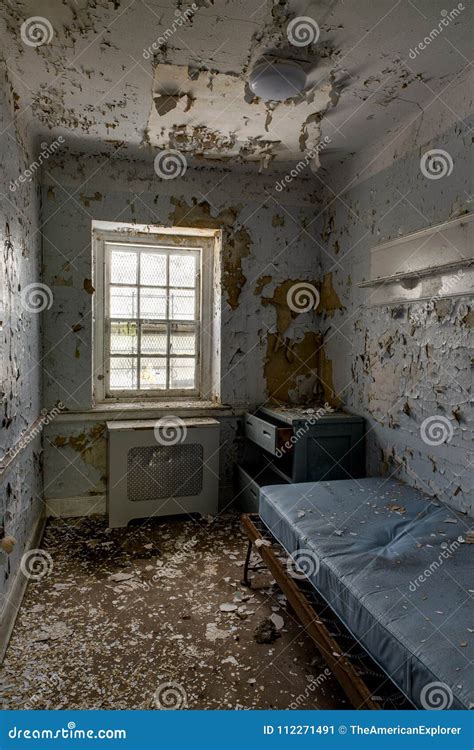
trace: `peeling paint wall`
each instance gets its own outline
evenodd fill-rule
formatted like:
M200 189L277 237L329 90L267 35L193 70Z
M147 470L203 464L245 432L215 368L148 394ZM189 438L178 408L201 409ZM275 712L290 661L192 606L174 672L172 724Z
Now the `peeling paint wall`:
M300 179L283 198L275 199L274 178L235 172L189 169L181 179L159 180L153 172L153 164L103 159L99 169L97 159L85 156L70 156L48 162L44 175L43 211L45 228L43 281L50 286L55 300L45 316L44 349L44 403L48 409L61 400L68 411L90 411L92 404L92 308L93 304L91 230L92 219L167 226L218 228L223 230L221 326L221 402L235 408L252 408L274 396L307 401L315 389L317 358L311 354L318 336L314 332L316 316L312 313L291 317L283 324L278 305L272 303L292 279L307 280L319 278L319 249L311 234L303 229L314 212L314 200L305 181ZM45 454L46 497L84 496L104 492L106 473L103 433L94 438L103 446L97 449L89 447L90 422L67 424L62 421L48 427ZM233 462L240 443L236 419L227 419L222 422L221 482L230 485ZM301 367L299 356L310 357L312 364Z
M460 510L474 514L471 387L472 383L472 297L441 299L430 313L423 310L424 302L387 306L369 307L372 288L360 289L357 283L370 278L370 249L380 243L462 215L472 209L472 174L467 156L472 136L459 124L442 133L434 133L428 143L417 138L418 122L410 134L417 148L402 158L397 157L395 144L392 164L330 201L321 219L319 236L326 249L323 258L324 270L332 275L332 311L322 314L320 324L325 333L325 351L332 368L335 389L346 409L366 417L368 430L368 462L370 472L395 476ZM454 165L453 174L438 180L427 179L420 170L420 157L431 148L443 149L451 155ZM439 415L449 420L453 431L452 438L439 446L423 442L420 429L424 419Z
M0 201L0 245L2 253L1 273L4 302L4 329L1 391L0 463L4 460L6 453L16 448L40 413L41 367L40 314L28 311L22 303L21 295L28 286L40 279L41 238L39 232L39 190L35 181L22 182L14 192L8 188L31 163L30 150L23 133L17 127L14 118L14 97L3 66L0 62L0 171L2 182ZM0 592L7 597L27 542L41 511L42 478L41 473L41 439L37 434L17 456L1 475L0 521L4 522L6 534L14 536L18 542L8 559L0 550Z

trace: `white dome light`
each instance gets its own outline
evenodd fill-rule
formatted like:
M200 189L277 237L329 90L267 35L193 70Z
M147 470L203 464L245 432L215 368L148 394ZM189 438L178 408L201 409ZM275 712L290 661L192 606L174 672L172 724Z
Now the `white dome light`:
M290 61L280 61L275 63L264 62L258 63L250 74L249 85L254 94L265 101L283 101L287 99L296 97L305 88L306 82L306 73L297 63Z

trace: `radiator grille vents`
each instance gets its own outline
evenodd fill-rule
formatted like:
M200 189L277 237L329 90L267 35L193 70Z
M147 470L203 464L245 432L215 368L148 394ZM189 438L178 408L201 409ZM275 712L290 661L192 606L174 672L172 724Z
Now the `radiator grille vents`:
M198 443L167 446L150 446L136 447L129 450L127 457L127 495L130 502L175 497L188 497L198 495L202 492L203 480L203 445Z

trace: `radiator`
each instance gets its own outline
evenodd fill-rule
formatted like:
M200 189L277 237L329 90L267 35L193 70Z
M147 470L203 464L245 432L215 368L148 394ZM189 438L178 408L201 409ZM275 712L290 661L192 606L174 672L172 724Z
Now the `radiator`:
M120 421L108 422L108 480L107 509L110 528L125 527L131 519L180 514L216 515L218 504L219 449L219 422L209 418L189 418L165 417L158 420Z

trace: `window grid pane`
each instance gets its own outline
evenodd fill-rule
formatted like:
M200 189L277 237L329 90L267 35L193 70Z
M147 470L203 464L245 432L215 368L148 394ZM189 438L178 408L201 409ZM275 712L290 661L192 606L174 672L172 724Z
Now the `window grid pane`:
M198 300L199 289L197 285L200 251L180 252L158 248L152 251L131 246L112 249L110 261L109 302L109 329L110 389L118 392L122 390L146 391L191 390L196 388L196 371L199 327Z

